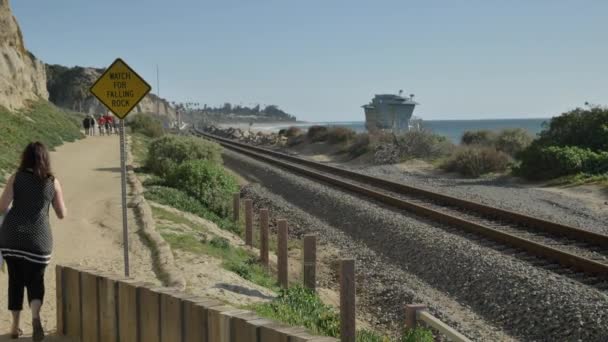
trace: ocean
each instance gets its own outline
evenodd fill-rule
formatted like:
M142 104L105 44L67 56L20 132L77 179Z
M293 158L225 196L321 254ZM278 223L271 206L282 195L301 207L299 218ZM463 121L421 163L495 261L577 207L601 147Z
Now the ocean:
M543 123L548 122L551 118L534 118L530 119L493 119L471 120L423 120L424 127L436 133L447 137L455 143L459 143L463 133L468 130L499 130L509 128L521 128L525 129L535 137L543 128ZM364 121L353 121L351 122L314 122L300 123L281 125L271 125L259 124L254 127L260 130L275 131L284 128L295 126L305 129L313 125L319 125L350 128L358 132L363 132L366 130Z

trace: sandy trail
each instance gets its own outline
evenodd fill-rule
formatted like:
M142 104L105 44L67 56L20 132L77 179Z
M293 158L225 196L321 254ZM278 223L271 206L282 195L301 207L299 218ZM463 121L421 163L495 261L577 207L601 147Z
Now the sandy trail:
M55 276L54 269L56 264L73 264L114 273L119 275L123 274L122 227L121 202L120 198L119 147L118 136L96 136L61 146L51 155L54 172L63 186L68 215L65 220L58 220L51 212L51 221L54 237L53 259L46 272L46 296L44 302L42 315L43 325L48 332L54 332L56 327L55 306ZM160 284L153 272L151 254L138 235L132 212L129 209L130 251L131 276L137 279ZM8 340L7 335L10 325L10 314L7 310L7 273L0 273L0 341ZM22 316L22 328L28 337L31 333L31 314L25 309ZM65 339L49 338L48 341L65 341Z

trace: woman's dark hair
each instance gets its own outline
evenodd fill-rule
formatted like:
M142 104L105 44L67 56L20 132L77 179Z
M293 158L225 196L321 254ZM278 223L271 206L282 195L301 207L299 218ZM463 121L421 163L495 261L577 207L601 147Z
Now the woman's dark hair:
M19 169L21 171L31 170L39 179L44 180L54 177L51 171L50 157L46 146L40 142L34 142L27 145L27 146L23 152L21 162Z

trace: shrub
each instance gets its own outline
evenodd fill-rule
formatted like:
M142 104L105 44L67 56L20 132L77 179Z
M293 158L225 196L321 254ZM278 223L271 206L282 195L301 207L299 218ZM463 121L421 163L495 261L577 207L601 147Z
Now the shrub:
M465 176L478 177L483 174L494 172L502 172L506 170L510 162L510 157L502 151L498 151L493 148L483 147L463 147L455 152L452 156L441 165L442 168L450 172L457 172Z
M303 135L298 135L288 138L287 145L288 147L292 147L300 144L304 142L305 140L305 136Z
M515 173L530 179L548 179L566 175L570 175L579 173L598 174L608 172L608 152L593 152L592 150L573 146L561 147L555 146L543 147L535 146L527 149L519 155L521 162Z
M309 128L307 132L307 137L313 142L319 142L327 140L328 134L328 127L324 126L315 125L310 127Z
M334 144L345 143L352 140L356 136L356 132L350 129L343 127L334 127L328 130L327 139L330 144Z
M399 342L431 342L435 341L433 334L430 330L423 328L416 328L414 329L410 329L406 330L402 337L399 340Z
M200 138L170 135L166 135L151 142L146 163L146 167L154 173L162 177L167 176L171 170L184 161L198 159L207 160L213 163L221 163L221 147L217 144Z
M232 194L238 191L238 185L236 179L230 174L223 169L222 165L208 160L199 159L195 160L186 161L176 166L168 175L166 179L168 185L179 189L196 198L212 211L222 217L226 217L230 211Z
M497 150L504 152L512 156L516 155L522 151L530 145L533 139L533 138L525 129L519 128L513 129L505 129L500 132L497 136L495 140L495 146Z
M197 199L192 197L180 190L164 186L147 186L144 194L146 199L157 202L161 204L168 205L180 210L188 212L216 223L220 228L240 234L241 228L238 224L227 218L220 217L216 214L212 212L207 208Z
M464 145L472 145L489 146L493 146L496 139L496 133L492 131L488 130L479 130L475 131L465 131L461 139L461 143Z
M299 326L303 326L315 333L327 336L335 337L339 337L340 329L340 319L338 313L332 308L323 303L319 297L312 291L299 285L295 285L287 289L281 289L277 298L270 302L257 304L253 308L259 315L286 323L290 325ZM397 340L401 342L433 342L432 335L429 329L421 328L417 328L408 331ZM388 337L369 330L362 329L356 331L356 342L377 342L392 341Z
M575 146L590 149L594 151L608 151L608 108L596 107L592 107L588 109L578 108L551 119L546 129L541 132L537 143L543 147L556 146Z
M324 304L314 292L299 285L281 290L277 298L271 302L257 305L256 310L260 315L279 320L288 324L297 325L301 325L315 332L330 336L339 336L340 323L338 314L331 308Z
M219 249L229 249L230 247L229 241L227 239L220 237L215 237L208 243L212 246Z
M398 148L399 157L401 160L415 158L432 159L448 155L454 150L454 146L446 137L432 133L431 131L423 130L418 131L409 131L396 137L396 141Z
M302 130L298 127L296 127L292 126L285 130L284 135L289 138L292 137L294 137L302 134Z
M161 137L164 133L162 123L159 119L152 117L148 115L141 114L137 114L129 121L129 125L132 131L133 132L140 133L146 136L154 138Z
M370 151L370 138L368 133L357 134L354 138L354 142L348 147L348 152L351 157L357 157L362 155Z

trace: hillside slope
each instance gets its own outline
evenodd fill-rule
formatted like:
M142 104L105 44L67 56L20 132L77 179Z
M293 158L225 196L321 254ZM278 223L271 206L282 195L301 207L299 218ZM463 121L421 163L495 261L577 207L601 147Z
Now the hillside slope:
M73 141L82 137L80 130L80 117L76 114L66 112L45 101L41 100L30 105L17 111L10 111L0 107L0 157L0 182L4 181L2 177L12 172L19 162L21 152L30 141L40 141L53 148L67 141Z
M25 47L21 30L15 18L12 13L8 0L0 0L0 106L6 107L10 110L20 109L27 105L28 101L48 98L48 92L46 86L46 81L45 68L43 63L36 59L34 55L27 51Z
M76 111L97 115L103 113L108 110L99 101L90 94L89 89L104 71L104 69L77 66L70 68L59 65L46 65L47 80L47 85L49 93L49 100L59 107L66 108ZM134 108L134 113L156 113L158 108L159 114L171 119L175 119L175 109L165 100L155 95L150 93Z

